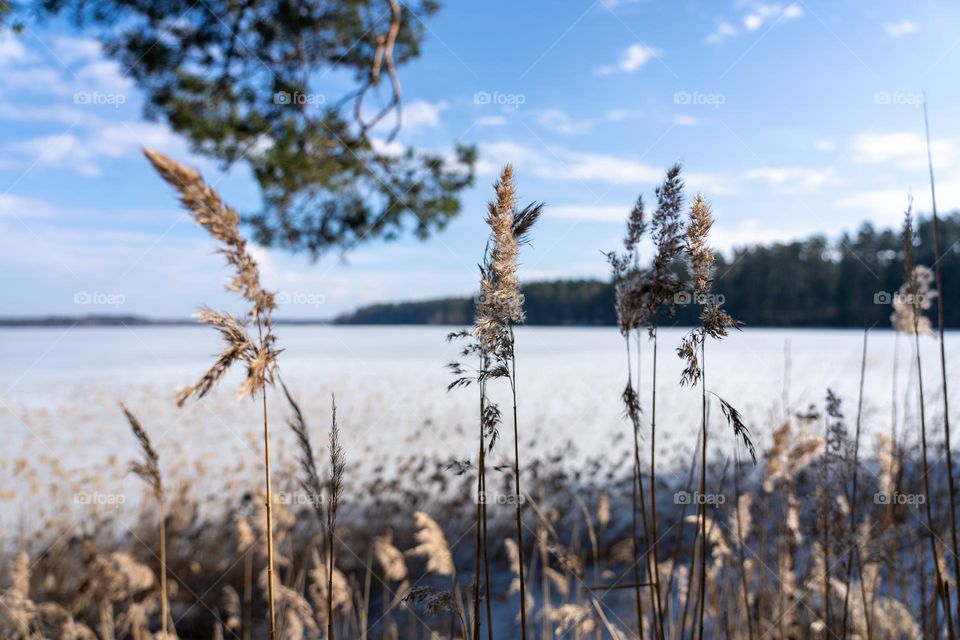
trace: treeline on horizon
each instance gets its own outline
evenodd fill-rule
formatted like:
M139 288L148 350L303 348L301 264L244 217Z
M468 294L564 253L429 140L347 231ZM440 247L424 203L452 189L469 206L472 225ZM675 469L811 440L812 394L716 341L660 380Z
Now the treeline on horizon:
M855 233L845 233L835 241L819 234L801 240L755 245L736 249L730 259L717 255L714 292L724 297L724 305L731 315L749 326L832 327L890 326L891 297L903 283L903 250L901 229L877 229L867 222ZM609 281L580 279L529 283L523 286L528 325L604 326L616 324L613 284ZM336 319L342 324L428 324L469 325L474 317L474 298L462 297L366 306ZM941 218L943 292L947 300L957 300L960 288L960 211ZM924 216L917 221L915 255L919 265L933 266L933 218ZM680 305L674 317L664 321L664 326L695 324L697 305ZM960 305L945 305L945 327L960 327ZM676 266L682 275L683 265Z

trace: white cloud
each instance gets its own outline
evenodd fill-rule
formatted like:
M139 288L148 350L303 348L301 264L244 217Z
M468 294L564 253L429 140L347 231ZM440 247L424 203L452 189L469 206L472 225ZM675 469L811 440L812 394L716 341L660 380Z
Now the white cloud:
M749 170L743 173L744 180L764 182L786 192L814 191L826 186L834 186L841 184L834 169L818 169L803 167L791 167L767 167Z
M179 157L187 157L188 153L183 143L166 126L144 122L120 122L104 124L90 129L83 135L68 133L46 135L10 144L7 150L24 161L42 166L68 169L87 177L101 176L99 161L138 155L142 146L175 153Z
M119 93L123 94L133 89L133 81L122 74L119 65L113 60L94 60L83 65L75 71L76 76L83 85L105 93Z
M630 118L639 116L642 112L635 109L618 108L614 109L610 109L604 113L604 119L610 122L619 122Z
M709 44L719 44L729 38L736 36L740 32L731 24L724 20L719 20L716 30L707 36L706 41Z
M803 8L797 3L788 4L755 2L750 4L748 12L742 16L740 29L725 19L718 20L716 29L705 38L706 43L717 45L734 37L751 33L768 24L772 26L798 19L804 15Z
M919 25L908 19L902 19L898 21L890 23L885 23L882 25L883 29L887 36L894 39L898 39L904 36L915 33L919 30Z
M673 124L679 126L694 126L698 125L703 124L704 120L696 116L684 115L678 115L673 117Z
M889 187L895 182L888 180L884 185L874 189L867 189L851 193L839 199L834 203L837 207L856 210L862 215L869 216L875 223L896 228L903 222L903 214L907 207L908 197L912 192L914 199L914 211L927 212L931 211L931 203L928 179L924 171L918 171L914 176L902 177L897 183L897 187ZM936 185L938 210L945 211L956 209L960 204L960 174L949 173L944 176L938 176Z
M654 57L658 57L662 54L657 50L642 43L635 43L627 48L622 54L620 59L616 65L606 65L595 69L595 74L603 76L607 75L611 75L619 72L628 73L636 72Z
M752 218L741 221L734 225L724 223L722 215L717 215L717 220L710 233L710 244L712 248L729 256L735 248L758 244L789 241L801 237L807 237L818 230L812 227L785 227L784 225L766 226L758 219Z
M902 131L885 133L865 132L856 135L851 142L852 161L861 164L892 164L898 168L906 170L921 170L927 166L927 159L925 138L919 133ZM939 166L951 163L957 156L957 141L942 139L934 139L931 143L932 152L935 160Z
M403 124L406 129L411 130L417 130L439 126L440 122L440 114L449 107L447 102L432 103L422 100L414 100L403 108Z
M631 208L630 206L604 205L556 205L547 207L544 215L548 217L572 220L595 222L624 222Z
M602 154L580 152L560 147L539 148L526 146L507 141L482 144L477 170L481 174L495 174L504 163L512 162L522 171L543 179L567 182L575 180L587 183L599 183L634 186L656 183L662 180L664 168L627 157ZM701 191L709 197L737 195L742 193L749 183L764 184L781 193L809 192L842 184L833 168L822 169L796 166L757 168L739 172L685 171L685 180L692 191ZM568 204L559 213L565 217L589 216L596 219L612 214L612 209L600 206L583 207Z
M564 112L558 109L547 109L539 112L536 117L538 124L547 130L566 135L585 133L591 130L593 126L593 122L588 120L575 120Z
M662 180L664 167L645 163L628 157L579 152L560 147L540 148L530 147L507 141L481 144L481 151L477 166L477 172L484 175L495 175L504 163L511 162L521 171L543 179L567 182L574 180L586 183L599 183L635 186L658 183ZM709 196L732 195L741 192L742 176L707 172L687 171L684 178L691 189L701 191ZM564 211L570 216L583 212L570 208ZM591 206L591 210L598 211L596 207Z
M495 172L504 162L512 162L521 170L525 170L540 178L565 181L574 180L615 184L636 184L656 181L662 178L662 168L640 162L624 157L578 152L558 147L544 148L533 148L506 141L481 144L481 158L484 162L478 163L478 171Z
M102 54L101 44L96 40L92 38L79 38L67 36L59 36L53 39L53 49L57 57L64 62L71 63L92 60L101 58Z
M742 179L737 175L705 172L686 171L684 177L685 181L692 191L702 193L707 197L735 195L742 191Z
M500 115L496 115L494 116L485 116L477 118L473 123L477 126L486 127L497 127L507 125L507 117Z
M897 227L902 224L904 212L907 208L909 191L905 188L899 189L882 188L880 189L866 190L852 193L835 201L834 205L840 208L855 210L860 215L869 216L871 220L883 226ZM915 208L925 209L929 199L921 195L922 201L914 201Z
M0 80L0 85L5 91L6 95L20 95L24 94L65 96L74 94L74 89L63 78L61 73L56 69L40 66L27 65L10 68L4 68Z
M0 66L5 66L10 63L21 63L33 59L33 57L24 45L20 37L12 32L8 29L5 29L0 32Z
M89 110L85 110L81 108L56 104L49 106L43 106L35 104L17 105L0 102L0 119L4 120L26 122L50 122L74 125L93 125L103 121Z
M52 217L55 212L55 208L48 203L42 200L30 197L20 196L8 193L0 194L0 219L9 217L22 220L31 219L44 219Z
M836 142L832 140L828 139L819 139L814 141L814 149L821 152L833 152L836 148Z
M396 140L388 141L383 138L373 136L370 139L371 145L377 153L387 156L398 156L404 153L405 147L403 144Z

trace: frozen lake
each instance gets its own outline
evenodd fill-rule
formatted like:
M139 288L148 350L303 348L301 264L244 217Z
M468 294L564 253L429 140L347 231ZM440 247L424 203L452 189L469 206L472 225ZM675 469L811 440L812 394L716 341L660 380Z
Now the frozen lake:
M126 473L126 462L138 454L117 403L122 400L139 415L161 453L165 474L179 479L206 472L220 478L259 467L259 405L234 399L239 374L226 380L212 396L177 410L173 400L177 388L200 377L220 347L214 331L201 327L15 329L0 330L0 426L5 437L0 460L6 478L27 478L38 488L58 482L135 483ZM330 394L335 392L348 458L358 468L410 455L433 454L445 459L471 457L477 420L475 389L445 390L452 377L444 365L458 357L458 345L446 343L447 327L283 326L277 327L282 375L303 406L319 444L324 442L330 414ZM625 342L614 328L523 328L517 332L520 418L525 439L536 439L541 450L557 450L572 440L580 453L610 450L613 436L629 432L618 400L626 379ZM860 330L805 330L749 329L707 347L708 387L741 409L761 447L784 415L783 398L795 412L815 403L821 407L827 387L840 395L853 428L863 335ZM664 461L685 459L698 427L699 391L677 385L682 365L674 353L684 330L661 330L658 396L658 437ZM895 337L891 331L871 331L868 355L864 429L890 431ZM937 341L921 339L928 407L934 434L939 427L939 381ZM898 407L915 412L910 338L899 337ZM295 452L283 420L285 405L271 401L277 444L274 449L278 469L292 463ZM646 408L650 391L650 344L643 345L643 400ZM958 378L955 334L947 334L948 358L954 384ZM715 419L712 431L721 447L727 430Z

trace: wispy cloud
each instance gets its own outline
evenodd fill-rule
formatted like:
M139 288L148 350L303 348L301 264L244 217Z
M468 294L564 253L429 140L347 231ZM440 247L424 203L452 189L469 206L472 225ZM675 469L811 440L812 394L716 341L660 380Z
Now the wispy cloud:
M501 164L510 161L517 165L519 169L528 171L536 176L544 179L566 181L574 180L610 184L640 184L659 180L662 176L662 168L626 157L601 154L579 152L560 147L552 147L548 149L524 146L510 141L501 141L481 145L481 163L478 170L487 173L494 173Z
M785 166L783 167L767 167L749 170L743 173L744 180L764 182L785 192L803 192L814 191L824 187L835 186L842 184L833 168L820 169L807 167Z
M593 121L589 120L575 120L566 113L558 109L548 109L539 112L536 117L536 120L539 125L550 131L566 135L586 133L593 128Z
M508 122L507 117L500 115L495 115L493 116L484 116L477 118L474 122L475 125L479 127L496 127L505 126Z
M614 65L606 65L596 68L594 74L602 76L612 75L618 73L632 73L638 71L652 59L661 56L661 52L643 43L635 43L627 48L622 54L618 62Z
M706 43L716 45L721 44L729 39L754 32L765 25L783 23L798 19L805 14L799 3L785 5L778 3L766 3L758 2L749 4L747 12L740 17L740 27L736 26L728 20L722 19L718 20L716 29L706 37Z
M83 132L44 135L10 144L6 151L25 164L36 164L36 166L66 169L87 177L101 176L101 161L138 155L142 146L175 152L180 157L190 157L183 142L164 125L142 122L117 122L89 128Z
M449 107L448 102L431 103L427 101L418 99L413 101L404 107L403 112L403 126L410 130L416 131L439 126L441 121L441 113Z
M850 143L851 159L856 164L890 164L902 170L922 170L927 166L926 143L922 135L917 132L904 131L880 133L868 131L857 134ZM953 162L958 156L960 149L956 140L944 139L932 139L931 146L933 155L939 166Z
M615 222L619 223L625 221L631 206L623 205L557 205L545 208L545 216L562 219L595 222Z
M889 22L882 25L884 31L887 36L894 39L898 39L907 35L915 33L919 30L919 25L911 20L905 18L895 22Z
M821 138L814 141L814 149L821 152L831 152L835 150L837 146L835 141L830 139L825 138Z
M703 119L695 116L685 115L676 115L673 119L673 124L679 126L694 126L699 125L704 123Z

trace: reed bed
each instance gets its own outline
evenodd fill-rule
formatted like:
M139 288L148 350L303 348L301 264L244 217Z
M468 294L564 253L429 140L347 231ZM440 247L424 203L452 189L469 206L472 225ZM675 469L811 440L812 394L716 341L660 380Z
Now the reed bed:
M180 393L178 402L209 394L234 363L244 368L241 401L254 402L263 427L261 479L240 476L228 491L208 492L203 473L176 473L177 458L161 449L132 410L122 407L142 458L115 463L144 480L146 493L126 522L116 510L93 509L49 519L42 530L7 535L0 551L0 634L6 638L126 639L165 638L451 638L696 639L712 638L955 638L958 611L954 495L945 358L939 391L921 379L920 341L933 339L929 312L940 276L914 262L911 214L904 224L905 285L894 300L892 324L909 339L911 385L893 391L896 406L890 423L862 408L871 328L864 327L859 395L848 399L823 388L823 400L801 409L771 397L769 413L742 414L732 401L765 402L752 397L721 398L708 387L706 343L740 327L712 294L711 209L705 196L697 195L686 206L681 167L671 167L656 190L657 208L647 221L642 198L629 213L623 251L610 254L627 365L625 387L609 392L609 402L624 404L623 429L595 454L578 455L576 442L558 441L527 419L516 374L517 327L524 316L517 258L542 211L541 204L518 207L514 170L504 168L487 212L491 238L481 264L476 326L452 336L465 342L449 390L476 392L475 444L457 460L419 453L431 434L426 431L382 454L384 462L363 475L333 400L328 415L309 416L279 375L282 357L270 318L274 303L239 232L238 216L195 171L150 151L147 156L199 223L218 241L234 275L229 286L250 305L241 317L205 309L199 317L225 337L224 350L199 382ZM658 329L678 304L698 304L701 322L670 348L686 363L681 384L698 388L698 435L665 460L657 457L656 410ZM284 405L295 446L271 468L268 406ZM650 261L640 255L641 239L648 231L654 247ZM233 461L212 461L209 476L225 474ZM331 398L335 389L309 389L312 397ZM330 424L325 438L318 438L311 424ZM501 412L496 398L509 397L510 409ZM499 436L505 414L510 430Z

